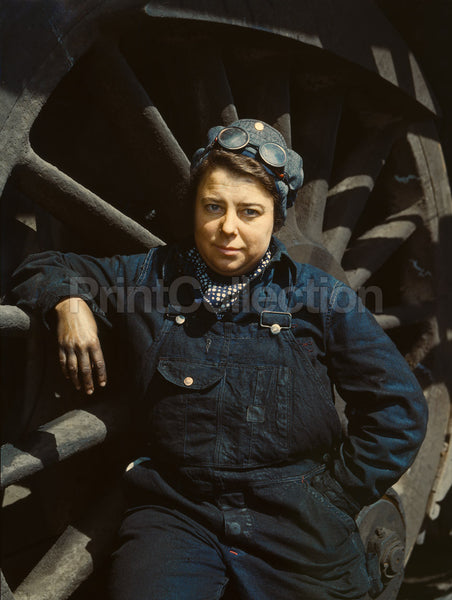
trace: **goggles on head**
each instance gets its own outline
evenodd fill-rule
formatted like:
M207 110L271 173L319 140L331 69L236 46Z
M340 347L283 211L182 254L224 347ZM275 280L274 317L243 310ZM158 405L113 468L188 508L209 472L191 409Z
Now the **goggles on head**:
M250 143L250 137L247 131L237 126L231 126L221 130L213 142L212 146L216 143L221 147L229 151L239 151L244 150L248 145L257 149L257 154L255 158L259 158L264 164L268 168L281 179L284 177L284 168L287 162L287 154L284 148L279 144L272 142L265 142L259 146Z

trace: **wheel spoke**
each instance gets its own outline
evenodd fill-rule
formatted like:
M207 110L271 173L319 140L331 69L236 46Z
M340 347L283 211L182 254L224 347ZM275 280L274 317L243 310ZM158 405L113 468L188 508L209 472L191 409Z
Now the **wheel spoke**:
M342 90L329 88L321 91L311 92L303 88L297 92L300 96L294 104L294 108L292 113L294 136L294 147L303 155L306 180L297 197L296 208L297 221L300 229L305 235L322 244L322 233L325 207L328 191L328 184L332 167L336 142L336 136L342 112L343 94Z
M235 72L232 79L232 89L240 115L250 116L261 119L274 127L282 133L290 148L292 144L290 90L290 68L287 56L271 53L267 50L254 50L249 52L245 49L235 56Z
M85 451L104 442L107 436L117 435L124 423L127 412L127 408L112 402L110 397L110 401L100 402L92 405L86 410L76 409L39 427L38 433L33 433L23 439L18 446L10 443L2 445L2 455L3 459L1 485L3 489L28 477L52 465L70 458L79 452Z
M376 226L358 238L344 256L343 265L352 289L359 289L375 273L414 232L422 222L421 209L421 201L414 205L390 217L383 223Z
M289 253L293 260L302 263L308 263L325 271L331 274L338 279L348 283L346 276L341 266L327 250L320 244L305 236L298 228L294 207L288 209L286 224L277 234L278 238L285 244Z
M217 125L228 125L237 120L238 116L227 74L221 57L213 51L206 54L205 43L201 44L198 43L192 46L185 46L174 56L175 49L164 58L164 66L167 71L177 73L174 78L170 78L167 83L172 98L182 98L185 105L190 107L190 123L186 119L186 114L182 116L185 120L184 128L189 130L190 136L188 144L196 148L200 147L205 141L206 132L211 127ZM181 91L181 82L184 86ZM183 107L178 107L179 112Z
M25 194L69 227L89 238L94 246L110 253L142 251L164 243L135 221L110 205L51 164L45 161L30 149L23 164L17 166L14 172L14 183Z
M0 570L1 584L0 582L3 600L15 600L15 597L12 592L8 585L4 576L3 571Z
M19 600L44 597L41 592L45 589L45 597L49 600L59 600L63 598L69 598L93 571L94 565L98 562L105 561L111 551L111 547L114 541L116 530L120 523L123 503L119 492L108 490L97 501L93 508L88 511L76 525L69 525L40 561L15 590L14 599Z
M103 107L109 114L113 124L117 129L124 143L131 154L140 174L141 178L151 197L161 198L161 209L171 224L175 223L175 205L180 202L189 180L189 160L157 108L153 103L133 71L119 50L114 44L104 41L93 50L89 69L92 82L92 87Z
M205 139L206 130L215 125L228 125L238 119L237 110L235 106L231 90L223 62L218 55L210 54L206 57L204 48L202 55L200 50L199 55L191 56L187 69L187 73L192 84L192 92L196 109L198 138L200 145Z
M30 328L30 316L16 306L0 305L0 334L3 336L20 336L20 337L28 335Z
M343 161L339 160L333 171L332 180L332 186L329 193L325 215L323 240L325 245L337 260L340 261L350 240L354 228L365 207L376 180L384 164L394 142L400 134L401 127L400 123L391 123L385 127L370 130L368 135L362 135L359 142L351 152L347 153Z

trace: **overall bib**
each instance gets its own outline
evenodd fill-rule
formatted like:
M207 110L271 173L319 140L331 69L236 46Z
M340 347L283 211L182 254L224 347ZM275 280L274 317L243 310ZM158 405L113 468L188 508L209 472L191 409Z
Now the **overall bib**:
M325 463L341 433L329 383L317 371L308 338L294 339L291 314L277 311L241 314L235 319L219 321L202 308L189 316L169 314L161 339L155 373L147 398L150 459L140 460L126 475L129 508L120 532L120 546L113 556L110 596L114 599L209 600L222 597L229 581L236 597L250 600L273 599L315 600L364 598L369 586L364 550L352 515L340 508L339 493Z

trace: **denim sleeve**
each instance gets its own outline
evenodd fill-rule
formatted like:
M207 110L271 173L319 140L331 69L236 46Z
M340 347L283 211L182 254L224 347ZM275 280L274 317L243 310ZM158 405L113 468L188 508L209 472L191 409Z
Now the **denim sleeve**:
M111 316L117 309L118 294L114 293L118 286L127 286L137 278L144 265L150 262L147 255L116 256L109 258L97 258L85 255L49 251L29 256L15 271L12 278L12 288L7 301L15 302L20 308L41 318L45 326L49 329L51 309L61 300L68 297L80 297L87 302L96 317L111 327Z
M428 414L426 400L416 379L394 344L381 328L353 290L342 284L337 284L331 295L327 322L327 344L331 377L339 393L346 403L346 415L348 419L348 433L334 462L334 474L336 479L350 495L362 505L370 503L382 496L389 487L397 481L413 462L425 435Z

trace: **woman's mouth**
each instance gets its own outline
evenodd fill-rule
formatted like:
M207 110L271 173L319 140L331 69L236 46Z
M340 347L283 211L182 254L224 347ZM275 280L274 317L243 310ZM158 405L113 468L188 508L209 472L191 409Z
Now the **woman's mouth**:
M241 250L240 249L232 247L226 247L216 246L217 250L221 253L225 255L233 255L239 252Z

